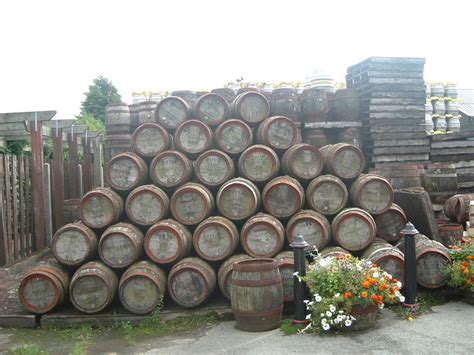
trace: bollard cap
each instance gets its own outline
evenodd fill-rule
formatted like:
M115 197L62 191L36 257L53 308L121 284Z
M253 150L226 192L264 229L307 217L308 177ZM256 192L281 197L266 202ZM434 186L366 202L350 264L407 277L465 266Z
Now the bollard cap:
M404 236L414 236L417 234L419 234L419 232L414 226L411 222L408 222L400 233Z
M288 245L292 248L300 249L301 248L305 248L310 245L305 241L303 235L299 234L297 234L293 241Z

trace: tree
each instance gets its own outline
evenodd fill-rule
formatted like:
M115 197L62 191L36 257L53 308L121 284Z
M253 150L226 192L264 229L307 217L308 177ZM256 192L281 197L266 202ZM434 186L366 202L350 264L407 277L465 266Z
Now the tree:
M89 91L85 94L86 98L82 103L81 112L81 116L89 115L105 123L105 118L106 106L111 103L119 102L121 101L121 97L113 83L101 75L99 75L93 82L93 84L89 86Z

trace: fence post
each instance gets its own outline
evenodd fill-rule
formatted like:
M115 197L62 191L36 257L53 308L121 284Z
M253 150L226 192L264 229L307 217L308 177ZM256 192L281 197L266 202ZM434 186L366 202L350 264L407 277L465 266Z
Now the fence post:
M78 190L79 194L78 198L82 198L82 197L84 193L83 186L83 166L82 164L78 164L77 168L78 174Z
M52 136L53 146L52 172L51 176L52 182L52 201L54 230L56 230L63 226L63 204L65 199L64 186L64 158L63 135L62 128L53 128Z
M52 212L51 189L51 172L49 163L45 163L43 172L44 174L44 184L43 188L44 194L44 215L46 231L46 239L47 245L49 248L52 244L52 236L53 232L52 219Z
M93 148L93 174L94 178L93 185L94 188L99 187L103 187L102 171L102 162L101 145L102 147L101 140L101 136L96 136L93 142L94 143Z
M0 266L4 265L9 264L10 260L8 251L9 251L8 241L7 237L6 224L4 213L4 203L3 188L4 170L3 159L3 155L0 155L0 180L1 184L0 189Z
M84 157L83 162L83 177L82 181L83 189L83 193L86 193L92 189L92 158L91 143L91 139L88 135L89 132L86 130L82 138L83 156Z
M68 168L68 181L69 199L80 198L79 187L79 177L78 166L79 160L78 156L78 152L77 133L72 132L67 134L68 140L69 151Z

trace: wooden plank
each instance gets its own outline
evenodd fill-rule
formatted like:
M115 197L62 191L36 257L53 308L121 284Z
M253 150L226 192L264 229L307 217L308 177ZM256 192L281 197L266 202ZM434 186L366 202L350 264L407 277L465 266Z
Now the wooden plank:
M474 140L466 140L458 141L460 140L455 140L453 141L441 141L435 142L437 141L432 141L431 144L432 149L439 149L448 150L448 151L452 148L461 148L474 147Z
M316 122L304 123L304 128L311 129L316 129L335 128L357 128L362 127L362 123L360 122L338 122L334 121L336 122Z
M373 148L373 154L376 155L382 155L389 154L387 155L398 154L408 154L429 153L430 149L429 145L425 145L427 146L409 146L389 147Z
M68 186L67 188L69 192L69 199L80 198L79 189L79 173L78 169L79 159L78 154L77 133L68 133L69 158L68 161Z
M32 167L31 171L33 199L33 207L34 211L33 215L35 236L34 241L34 250L39 251L46 247L46 234L43 210L44 206L44 201L43 188L44 184L43 177L43 167L44 163L43 150L42 121L37 122L30 122L32 158Z
M24 156L25 180L25 223L26 251L25 249L26 254L32 253L33 249L34 231L32 221L33 217L32 194L32 187L30 171L31 158L27 156Z
M103 187L102 172L102 136L99 136L93 139L93 186L94 188L99 187Z
M20 244L20 255L23 257L27 255L27 246L26 241L27 235L25 225L26 221L26 217L25 212L26 214L25 191L25 178L24 155L20 155L18 164L19 166L19 177L18 181L19 189L19 210L20 220L19 224Z
M83 171L83 177L82 181L83 189L83 193L86 193L92 189L92 176L93 172L92 159L91 140L88 136L87 131L82 139L83 153L83 163L82 167Z
M52 119L52 120L44 122L44 125L49 128L53 129L53 134L55 134L56 129L60 130L61 129L69 127L76 122L76 119Z
M12 222L13 218L12 214L11 193L11 158L8 154L4 156L5 186L5 198L6 202L5 206L6 210L6 222L7 232L8 248L8 252L12 261L14 260L13 245L13 227Z
M51 175L50 164L46 163L45 162L43 171L44 175L43 179L44 183L43 189L44 199L44 216L46 231L46 244L49 248L52 243L52 236L53 232L52 221L51 193Z
M431 136L431 140L434 141L442 141L457 140L470 138L474 138L474 131L470 130L464 130L460 132L456 132L445 134L440 134Z
M50 111L42 111L22 112L4 113L0 113L0 123L15 123L27 121L30 122L38 121L38 122L51 120L57 112L52 110Z
M9 248L8 241L7 225L6 220L5 210L4 205L5 207L4 193L3 195L4 187L3 189L5 175L4 170L4 157L3 153L0 157L0 184L1 182L0 191L0 266L8 265L10 262L10 256L8 252Z
M471 158L473 153L474 155L474 147L470 147L472 148L458 148L442 149L438 149L432 150L431 155L434 156L449 156L451 155L456 156L462 154L471 154Z
M83 168L82 164L78 164L78 181L79 187L78 185L79 194L79 198L83 198L82 197L84 193L83 186Z
M52 135L53 147L52 172L52 196L53 218L53 230L55 231L64 225L63 218L63 204L65 199L64 186L64 149L62 135L62 128L57 128L59 130L53 129L53 137Z
M20 243L19 230L18 219L19 215L18 196L18 183L17 178L18 180L17 167L17 157L13 155L11 158L12 180L12 212L13 240L13 244L14 256L15 260L18 260L20 256Z

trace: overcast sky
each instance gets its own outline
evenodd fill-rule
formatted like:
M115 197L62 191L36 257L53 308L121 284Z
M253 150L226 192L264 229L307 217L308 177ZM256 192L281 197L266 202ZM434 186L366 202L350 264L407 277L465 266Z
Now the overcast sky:
M131 103L131 92L181 89L208 90L241 76L248 81L263 81L302 80L316 68L324 68L332 72L336 80L343 81L347 67L371 56L409 56L426 58L425 79L456 81L462 87L474 87L474 30L472 1L404 1L363 0L351 1L329 0L322 1L206 0L189 1L103 0L60 1L46 0L1 0L0 8L0 112L56 109L58 118L72 118L77 114L88 87L98 75L104 75L114 83L125 101Z

